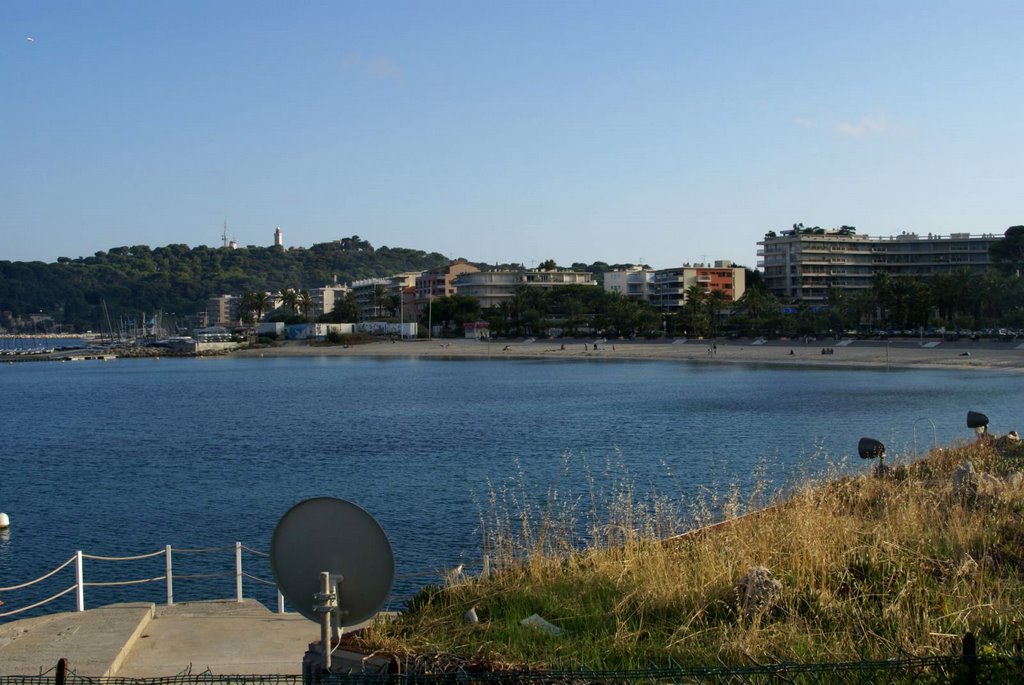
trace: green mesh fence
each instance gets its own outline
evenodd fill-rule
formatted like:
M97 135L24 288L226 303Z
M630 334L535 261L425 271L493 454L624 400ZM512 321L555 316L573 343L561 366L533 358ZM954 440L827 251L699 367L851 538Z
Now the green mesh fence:
M629 685L677 683L684 684L774 685L785 683L814 685L837 684L842 685L887 683L902 684L961 683L965 685L999 685L1024 682L1024 658L962 656L897 659L879 662L860 662L809 664L779 664L744 667L709 667L705 668L673 667L623 671L555 670L476 672L460 668L439 673L419 674L355 672L316 676L187 674L170 677L136 679L80 677L70 670L62 678L53 673L34 676L0 676L0 685L408 685L510 685L517 683L544 685L584 685L613 684Z

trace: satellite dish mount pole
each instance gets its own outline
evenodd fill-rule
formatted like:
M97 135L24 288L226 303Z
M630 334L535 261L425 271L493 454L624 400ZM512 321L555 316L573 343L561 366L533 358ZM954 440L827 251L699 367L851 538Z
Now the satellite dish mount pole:
M331 663L332 639L337 622L336 611L338 606L337 601L337 595L332 590L330 572L320 572L320 591L314 595L315 604L313 608L314 612L321 615L321 642L323 653L323 668L325 673L330 673Z

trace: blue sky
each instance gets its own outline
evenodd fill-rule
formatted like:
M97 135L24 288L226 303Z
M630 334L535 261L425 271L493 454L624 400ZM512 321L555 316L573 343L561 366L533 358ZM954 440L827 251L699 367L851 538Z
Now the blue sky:
M645 262L659 268L723 258L754 267L759 238L797 222L828 227L851 224L862 233L999 233L1024 220L1024 69L1020 49L1024 2L777 1L317 2L47 2L7 0L0 10L0 259L53 261L123 245L219 245L223 222L241 245L269 245L279 224L288 246L305 246L356 234L377 246L410 247L486 262Z

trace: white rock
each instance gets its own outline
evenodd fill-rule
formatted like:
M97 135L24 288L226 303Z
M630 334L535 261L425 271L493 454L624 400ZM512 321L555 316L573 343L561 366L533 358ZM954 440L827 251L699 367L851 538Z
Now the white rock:
M534 614L519 622L523 625L533 627L546 633L556 636L562 634L562 629L550 623L537 614Z

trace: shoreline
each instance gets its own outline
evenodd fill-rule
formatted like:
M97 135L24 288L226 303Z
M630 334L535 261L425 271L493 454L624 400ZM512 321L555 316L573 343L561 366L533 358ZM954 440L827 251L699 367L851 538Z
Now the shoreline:
M673 361L718 364L766 364L779 366L832 368L1005 370L1019 372L1024 370L1024 343L980 342L943 342L927 348L917 341L900 341L887 344L881 341L773 341L755 345L752 340L692 340L684 342L659 342L613 340L598 343L596 351L592 340L557 340L484 342L464 339L436 339L432 340L383 341L349 346L310 344L294 341L271 347L232 351L230 356L263 358L272 357L358 357L469 360L508 359L525 360L638 361ZM821 354L825 347L833 350L833 354Z

